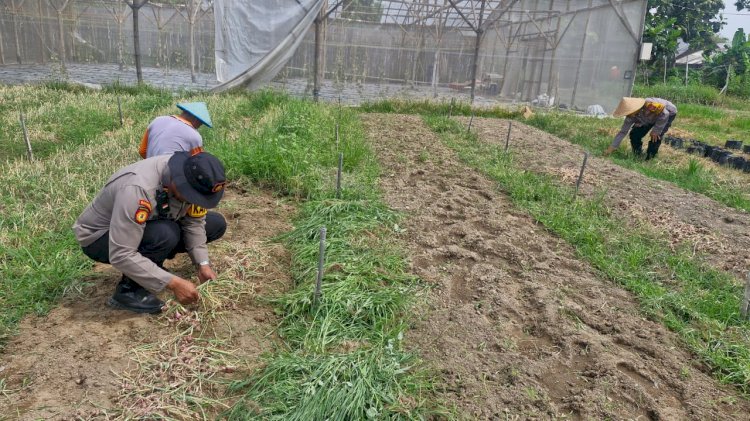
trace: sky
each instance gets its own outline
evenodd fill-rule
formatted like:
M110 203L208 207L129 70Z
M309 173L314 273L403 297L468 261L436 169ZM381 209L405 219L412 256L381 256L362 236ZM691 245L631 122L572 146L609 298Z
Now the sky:
M735 6L734 7L735 0L724 0L725 7L723 12L725 20L727 23L720 32L720 35L731 40L736 30L741 27L744 28L746 35L750 30L750 12L746 9L738 13Z

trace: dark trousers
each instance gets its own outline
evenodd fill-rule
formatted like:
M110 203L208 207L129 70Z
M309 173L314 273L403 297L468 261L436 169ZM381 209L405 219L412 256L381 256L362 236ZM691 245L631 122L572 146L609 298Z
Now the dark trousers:
M635 155L640 156L642 153L642 138L653 128L653 124L639 127L633 127L629 134L632 149ZM668 130L676 117L676 114L671 114L667 123L656 141L649 141L646 153L646 161L654 157L655 157L662 142L662 138Z
M181 229L177 222L170 220L154 220L146 222L142 240L138 248L139 253L161 267L165 260L173 258L178 253L186 252ZM93 260L103 263L109 263L109 233L105 233L93 243L82 248L84 253ZM222 237L227 229L226 221L222 215L216 212L209 211L206 216L206 228L207 242L212 242Z

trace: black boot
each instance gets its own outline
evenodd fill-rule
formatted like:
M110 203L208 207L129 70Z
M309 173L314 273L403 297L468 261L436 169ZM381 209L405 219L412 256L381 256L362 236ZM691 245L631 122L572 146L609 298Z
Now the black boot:
M124 275L117 286L114 295L108 300L108 304L113 308L124 309L138 313L159 313L164 303L154 295L134 281Z

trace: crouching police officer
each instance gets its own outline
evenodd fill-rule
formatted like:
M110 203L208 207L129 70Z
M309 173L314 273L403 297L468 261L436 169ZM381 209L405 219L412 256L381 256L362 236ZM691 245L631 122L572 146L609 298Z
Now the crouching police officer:
M217 206L223 195L226 181L223 165L217 158L208 153L177 152L173 154L153 157L122 168L112 176L94 200L83 212L73 226L74 233L85 254L96 261L110 264L124 274L109 302L109 306L139 313L158 313L164 304L154 295L167 287L181 304L190 304L200 299L197 289L192 282L170 273L163 268L163 262L182 252L186 252L197 269L199 281L203 282L217 278L208 259L207 243L222 237L226 229L226 221L219 213L206 211Z

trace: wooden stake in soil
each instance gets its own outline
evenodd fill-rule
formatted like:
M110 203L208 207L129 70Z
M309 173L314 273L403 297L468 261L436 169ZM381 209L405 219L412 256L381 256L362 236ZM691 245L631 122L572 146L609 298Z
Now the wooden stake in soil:
M455 98L451 98L451 102L450 103L448 117L450 118L452 115L452 110L454 106L455 102Z
M746 283L745 287L743 300L742 300L740 309L743 319L748 319L748 313L750 310L750 272L748 272L746 279Z
M338 168L337 172L336 191L336 197L337 199L341 197L341 180L342 176L343 160L343 153L339 153Z
M121 128L123 125L123 117L121 104L121 100L119 95L118 94L117 101L118 108L120 123Z
M27 157L29 161L33 161L34 160L33 153L30 141L28 136L27 129L25 124L25 120L24 116L23 111L19 111L20 117L20 124L22 128L25 142L27 150Z
M584 152L584 157L578 179L577 179L575 191L573 199L574 200L576 199L577 195L579 189L587 162L588 156L589 156L588 152Z
M509 142L512 126L512 121L509 121L508 130L506 138L505 147L504 152L507 153L509 148Z
M323 272L325 253L326 227L321 227L320 232L320 241L319 254L318 269L315 289L313 301L313 308L316 308L320 300Z
M472 111L471 117L468 125L467 132L468 134L471 130L471 128L473 121L474 115L474 111Z

